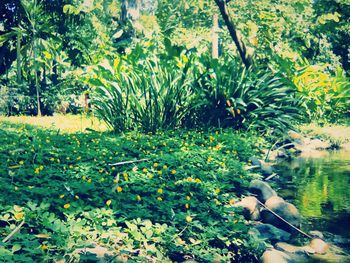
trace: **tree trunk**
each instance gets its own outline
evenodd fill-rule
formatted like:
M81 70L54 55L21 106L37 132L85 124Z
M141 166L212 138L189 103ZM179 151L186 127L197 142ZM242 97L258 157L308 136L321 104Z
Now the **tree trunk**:
M218 23L218 18L217 14L214 14L213 16L213 20L212 37L212 56L214 59L218 59L219 57L219 37L218 32L219 28Z
M35 84L36 92L37 110L37 116L39 116L39 118L42 114L41 115L40 97L39 91L40 87L39 86L39 82L37 66L37 51L35 35L34 34L33 47L34 65L34 70Z
M236 46L240 56L246 68L249 68L252 64L252 59L248 54L246 48L246 47L241 39L239 38L238 33L236 27L231 18L228 11L227 7L226 0L215 0L216 3L219 8L222 17L227 27L231 37L233 40Z
M121 19L122 23L125 23L129 18L131 21L135 21L139 19L140 15L141 1L139 0L121 0Z
M16 50L17 52L17 83L18 85L21 84L21 33L19 32L18 31L17 36Z

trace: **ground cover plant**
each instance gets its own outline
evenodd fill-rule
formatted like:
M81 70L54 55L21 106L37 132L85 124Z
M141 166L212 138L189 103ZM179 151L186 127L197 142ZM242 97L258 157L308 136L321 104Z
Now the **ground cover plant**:
M249 157L263 142L252 135L242 137L228 130L159 132L153 135L130 133L113 136L106 133L64 133L54 130L35 128L31 126L2 122L0 132L1 184L0 223L2 227L2 239L24 220L23 228L7 243L1 242L1 261L34 262L64 259L71 260L78 256L77 249L93 245L112 249L120 256L115 260L133 262L152 260L157 262L182 261L187 258L195 258L200 261L219 262L244 259L248 262L256 259L251 253L259 250L258 243L247 235L248 228L239 212L231 207L244 188L252 177L243 168ZM145 158L149 161L128 165L112 166L108 164Z

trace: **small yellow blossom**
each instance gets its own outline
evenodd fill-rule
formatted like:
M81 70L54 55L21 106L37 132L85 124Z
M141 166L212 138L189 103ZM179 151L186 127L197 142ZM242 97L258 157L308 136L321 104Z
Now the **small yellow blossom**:
M48 248L49 247L45 245L41 245L41 249L43 250L47 250Z
M207 160L207 162L211 162L213 159L210 155Z
M24 215L24 213L22 212L16 212L14 216L17 220L19 220L23 219Z
M108 205L109 207L112 202L112 200L107 200L106 203L107 207Z
M40 170L41 169L37 168L35 170L35 174L39 174Z
M136 199L139 201L141 201L141 196L139 195L137 195Z
M67 209L70 207L70 203L69 205L68 203L63 206L66 210Z
M198 178L197 178L194 180L198 183L201 183L201 180Z
M72 169L73 167L73 165L69 165L69 169Z
M24 161L20 161L19 164L22 165L24 164Z
M164 193L163 192L163 189L160 188L156 191L160 194Z
M54 158L50 158L50 161L54 161Z
M235 201L234 199L230 199L229 202L230 205L234 205Z
M185 205L186 209L190 208L189 207L189 204L187 202Z
M186 219L186 221L189 223L193 221L191 220L193 220L191 216L187 216Z
M162 174L162 171L160 171L156 172L160 175Z
M118 186L116 189L118 193L122 192L123 188L122 190L122 187Z
M167 169L168 168L165 164L163 167L163 169Z
M158 201L162 201L163 200L162 197L157 197L157 198Z
M75 199L79 199L79 196L77 195L75 195Z
M220 191L220 190L218 187L216 190L215 188L215 191L218 195Z
M153 165L154 167L158 167L160 165L158 163L154 163Z
M63 194L62 194L58 197L61 199L62 199L66 196Z
M149 172L148 171L147 168L143 168L142 172L143 171L145 173Z
M171 172L172 174L176 174L176 170L172 170Z
M188 201L192 198L190 196L186 196L186 198Z

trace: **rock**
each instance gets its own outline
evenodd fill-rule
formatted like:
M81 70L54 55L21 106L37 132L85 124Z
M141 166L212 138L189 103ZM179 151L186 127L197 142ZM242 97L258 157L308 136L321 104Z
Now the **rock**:
M346 142L348 143L342 143L340 146L341 149L350 150L350 142Z
M266 207L278 215L291 224L297 227L300 227L301 217L297 209L293 204L286 202L281 198L277 196L274 196L265 202ZM261 210L261 217L263 222L266 223L271 224L277 227L287 231L293 232L296 230L290 226L282 220L266 209Z
M319 139L313 139L313 141L312 139L308 145L308 147L314 149L319 150L331 148L331 144L330 143L326 141L322 141Z
M309 245L313 250L314 248L315 253L320 254L324 254L328 251L329 247L329 245L321 239L317 238L311 241Z
M249 186L249 190L254 194L257 194L257 198L262 202L264 202L268 199L274 196L277 196L277 194L270 186L270 185L263 181L259 180L252 180Z
M260 262L265 263L287 263L292 262L292 258L287 254L283 252L279 251L275 249L270 249L265 251L260 259Z
M74 250L73 254L79 254L79 262L107 262L115 257L115 252L111 251L106 248L93 243L94 244L89 244L93 247L87 247L79 249Z
M283 242L279 242L275 244L275 247L280 250L286 252L295 254L296 253L300 253L302 254L307 253L312 254L316 252L310 247L306 246L301 247L292 245L288 243Z
M259 207L258 201L256 197L253 197L249 196L251 197L246 197L244 198L239 202L233 205L236 207L243 207L244 211L244 215L246 219L251 220L259 220L260 216Z
M322 232L315 230L311 231L310 230L309 234L314 237L317 238L324 239L324 236Z
M265 176L271 175L273 173L273 169L272 165L263 161L261 161L261 166L260 166L262 174Z
M272 242L273 243L280 241L287 241L290 239L291 235L291 234L287 232L272 225L268 224L257 224L257 225L253 227L259 232L259 236L264 239L266 239Z
M249 158L250 161L252 165L257 166L259 166L260 168L261 163L261 159L260 161L257 157L253 156Z
M303 137L301 134L296 132L292 130L288 131L289 138L290 137L293 139L302 139Z

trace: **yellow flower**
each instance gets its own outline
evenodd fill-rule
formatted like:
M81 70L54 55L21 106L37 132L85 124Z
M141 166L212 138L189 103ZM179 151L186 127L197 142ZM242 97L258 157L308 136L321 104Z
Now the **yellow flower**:
M154 163L153 165L154 167L158 167L160 165L158 163Z
M215 188L215 191L218 195L220 191L220 190L218 187L216 190Z
M62 193L59 197L60 199L64 198L65 195L63 194Z
M213 159L210 155L207 160L207 162L211 162Z
M187 215L186 220L188 223L192 222L192 217L190 216L188 216Z
M165 164L163 167L163 169L167 169L168 168Z
M176 170L172 170L171 172L172 174L176 174Z
M156 172L160 175L162 174L162 171L160 171Z
M160 197L157 197L158 202L159 201L160 201L164 200Z
M70 207L70 203L69 205L68 203L63 206L66 210L67 209Z
M198 183L201 183L201 180L198 178L197 178L194 180Z
M119 185L116 189L118 193L122 192L123 189L122 189Z
M106 203L107 207L108 205L109 207L112 202L112 200L107 200Z
M236 202L235 201L234 199L230 199L229 202L230 205L232 205Z
M14 216L17 220L21 220L24 216L24 213L22 212L16 212Z
M50 158L50 161L54 161L54 158Z
M189 207L189 204L187 202L185 205L186 209L190 208Z
M73 165L69 165L69 169L72 169L73 167Z
M143 168L142 172L143 171L145 173L149 172L148 171L147 168Z
M156 191L160 194L164 193L163 192L163 189L160 188Z
M77 195L75 195L75 199L79 199L79 196Z
M192 198L190 196L186 196L186 198L188 201Z
M22 165L24 164L24 161L20 161L19 164Z
M39 174L40 170L41 169L37 168L35 170L35 174Z
M141 201L141 196L139 195L137 195L136 199L139 201Z
M49 247L45 245L41 245L41 249L43 250L47 250L48 248Z

